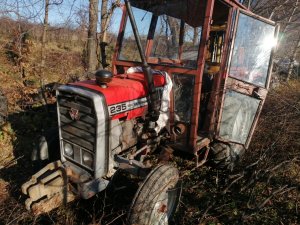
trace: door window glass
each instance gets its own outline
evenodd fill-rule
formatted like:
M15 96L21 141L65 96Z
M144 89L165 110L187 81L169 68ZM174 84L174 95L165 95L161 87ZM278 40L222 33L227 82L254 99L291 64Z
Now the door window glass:
M224 139L243 144L247 143L246 142L256 114L257 110L259 106L260 100L251 97L234 91L228 90L225 95L225 97L222 115L220 127L220 131L219 135Z
M266 86L270 57L272 48L276 43L274 36L275 28L273 25L268 24L264 22L241 13L240 12L234 45L230 68L229 75L236 78L262 87Z

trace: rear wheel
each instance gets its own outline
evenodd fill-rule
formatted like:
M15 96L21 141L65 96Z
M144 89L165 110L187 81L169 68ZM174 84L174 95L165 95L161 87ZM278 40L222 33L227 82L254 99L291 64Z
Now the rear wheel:
M211 146L212 160L213 167L214 167L218 169L232 170L234 167L240 160L243 155L245 150L243 146L235 144L215 143Z
M150 225L162 225L169 224L169 222L176 210L179 200L181 189L178 181L179 179L179 175L178 170L174 167L170 165L159 165L151 171L137 191L128 214L128 220L129 224Z

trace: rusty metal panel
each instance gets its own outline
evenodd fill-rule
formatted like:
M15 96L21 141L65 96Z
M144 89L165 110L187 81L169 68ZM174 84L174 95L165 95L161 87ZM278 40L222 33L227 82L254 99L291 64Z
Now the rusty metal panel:
M206 43L209 38L210 28L212 17L214 5L214 0L208 0L206 6L205 16L202 33L201 42L199 48L198 69L195 84L194 100L192 118L193 123L191 125L191 135L189 143L193 150L193 153L197 151L197 136L198 123L200 104L201 90L202 78L203 71L204 73L205 55L207 50L206 47Z
M223 100L223 94L225 90L224 83L225 79L226 79L228 60L230 57L231 47L232 49L231 43L232 45L231 40L234 34L235 30L235 25L237 20L236 16L237 12L235 8L230 8L227 24L228 24L228 26L226 30L225 41L224 52L223 57L221 62L220 71L215 78L215 82L214 82L210 99L208 107L208 109L210 113L205 125L205 128L208 132L211 137L215 135L216 130L218 130L217 125L218 125L219 115L218 108L221 107L221 104Z

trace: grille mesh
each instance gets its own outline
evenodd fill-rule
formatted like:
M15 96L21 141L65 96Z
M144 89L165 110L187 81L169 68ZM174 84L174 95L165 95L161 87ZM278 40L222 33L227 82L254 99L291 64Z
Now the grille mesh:
M96 127L97 121L94 107L92 99L81 96L77 94L60 91L57 99L59 110L60 127L61 131L61 136L63 143L72 143L74 150L74 157L67 157L76 163L84 166L82 162L82 155L84 151L89 151L95 154L96 136Z

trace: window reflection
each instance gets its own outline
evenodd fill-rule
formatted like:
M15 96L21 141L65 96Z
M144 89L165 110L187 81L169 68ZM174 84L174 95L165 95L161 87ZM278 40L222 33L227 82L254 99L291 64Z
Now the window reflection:
M272 48L274 45L274 34L275 28L274 26L261 21L241 13L239 17L238 25L235 40L230 68L229 75L238 79L260 86L265 86L267 78L268 72L269 62Z
M197 68L198 51L201 38L202 28L203 27L193 27L187 24L185 24L185 28L184 29L185 33L184 35L184 39L181 58L182 64L186 67Z
M234 91L227 91L225 97L220 128L220 136L228 140L243 144L247 143L246 142L256 114L260 101L260 100L253 98L243 94L238 93Z
M178 62L177 66L189 67L193 68L197 67L198 51L201 38L202 27L193 27L185 23L184 26L184 34L182 46L182 52L178 49L180 48L179 44L180 38L181 20L170 16L164 15L160 15L158 19L153 40L153 47L150 56L159 58L175 60Z
M120 60L133 61L141 62L141 60L138 49L136 43L132 28L129 18L127 18L127 20L123 38L122 43L121 49L119 54L119 58ZM147 38L152 16L152 13L144 10L133 7L132 8L133 14L136 21L137 26L139 34L141 39L142 47L145 49Z
M153 41L154 42L151 54L151 57L165 58L174 59L178 59L179 40L180 26L180 20L166 15L162 15L158 17L155 33Z

